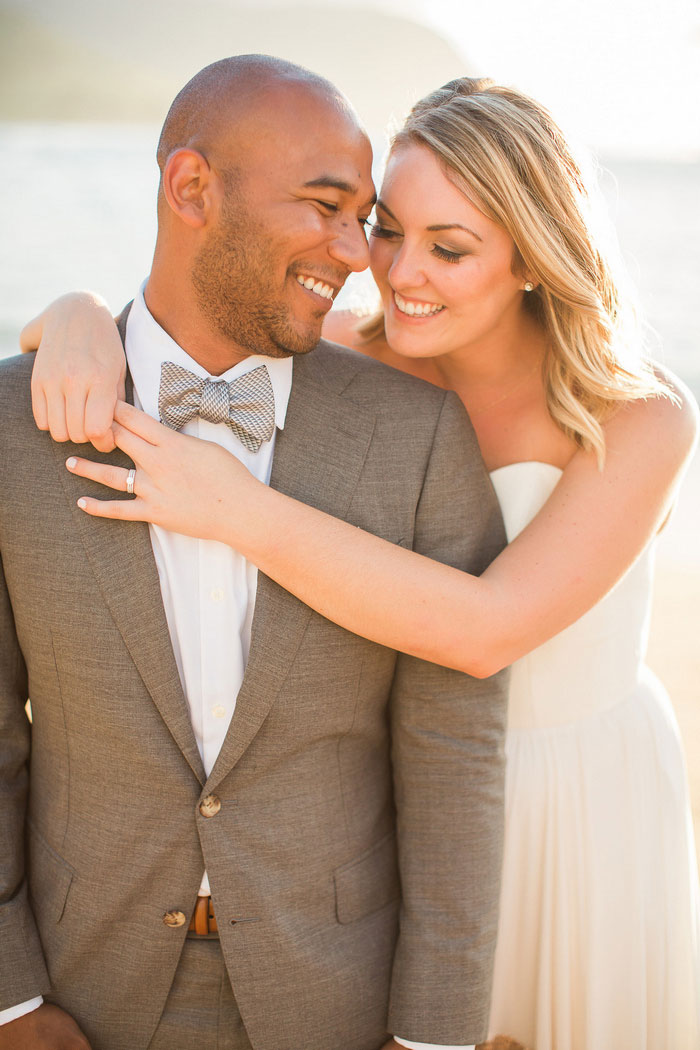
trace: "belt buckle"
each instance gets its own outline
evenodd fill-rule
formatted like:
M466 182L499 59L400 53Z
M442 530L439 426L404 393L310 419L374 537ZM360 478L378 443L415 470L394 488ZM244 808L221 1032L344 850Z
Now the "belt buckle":
M208 936L218 933L218 928L212 904L211 896L198 896L190 923L189 928L189 932L194 933L198 936Z

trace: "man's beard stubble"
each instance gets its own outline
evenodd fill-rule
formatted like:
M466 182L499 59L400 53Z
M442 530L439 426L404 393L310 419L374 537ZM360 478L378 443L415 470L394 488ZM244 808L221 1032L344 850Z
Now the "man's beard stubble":
M226 200L222 209L221 220L197 256L192 271L192 282L200 308L212 327L236 346L251 354L259 354L273 358L281 358L310 352L316 345L320 336L321 320L317 331L311 329L306 335L290 323L289 308L269 297L274 275L265 240L264 229L239 205Z

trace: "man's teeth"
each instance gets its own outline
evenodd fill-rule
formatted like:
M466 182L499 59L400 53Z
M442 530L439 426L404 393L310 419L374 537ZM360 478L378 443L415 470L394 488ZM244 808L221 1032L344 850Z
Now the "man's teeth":
M302 286L313 291L317 294L326 299L332 300L334 293L334 289L330 286L322 282L311 277L305 277L302 275L298 275L297 280Z
M402 312L410 316L431 316L441 311L445 308L443 305L434 303L419 303L407 301L396 292L394 292L394 297L397 308Z

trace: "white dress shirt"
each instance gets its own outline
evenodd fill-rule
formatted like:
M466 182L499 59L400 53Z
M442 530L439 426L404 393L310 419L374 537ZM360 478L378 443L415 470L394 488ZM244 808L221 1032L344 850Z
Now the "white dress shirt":
M229 728L248 659L257 582L257 568L226 544L182 535L155 525L148 525L171 640L198 747L207 777L213 768ZM145 282L135 299L127 321L125 346L127 362L133 382L135 405L154 418L159 419L158 400L161 363L170 360L200 377L231 381L262 365L267 368L274 393L276 428L283 430L292 382L293 359L250 356L219 376L212 376L192 358L155 322L144 301ZM260 482L269 483L276 434L254 453L246 449L226 424L215 424L197 417L182 427L182 433L217 443L237 457ZM0 1024L8 1022L41 1005L41 997L0 1012ZM464 1047L449 1048L397 1039L400 1045L417 1050L472 1050ZM204 870L199 895L210 894L208 878Z
M196 539L149 524L150 534L173 650L190 713L194 733L207 777L213 768L229 728L248 659L257 582L257 568L230 547L217 541ZM267 368L274 392L276 428L283 429L292 381L293 358L274 359L253 355L217 377L211 376L169 337L147 310L142 291L135 300L127 321L125 348L129 370L133 380L135 404L153 417L159 419L158 403L161 363L169 360L200 377L231 381L262 365ZM237 457L260 482L269 483L276 435L254 453L245 448L229 427L195 417L181 429L183 433L219 444ZM211 891L205 871L199 893L205 895Z

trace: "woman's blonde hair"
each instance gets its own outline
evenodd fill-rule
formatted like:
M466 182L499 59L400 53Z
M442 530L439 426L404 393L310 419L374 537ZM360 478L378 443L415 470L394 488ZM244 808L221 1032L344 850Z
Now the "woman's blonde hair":
M594 450L602 464L605 446L601 425L621 401L668 393L641 355L641 340L632 303L621 293L593 232L589 199L580 170L559 128L544 107L517 91L483 79L460 78L445 85L417 103L392 141L391 152L410 144L426 146L441 163L447 176L483 213L508 232L516 245L512 272L526 275L537 287L525 295L525 303L545 331L548 345L543 375L549 411L557 425L581 447ZM384 332L382 312L360 325L360 334L367 342Z

